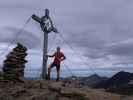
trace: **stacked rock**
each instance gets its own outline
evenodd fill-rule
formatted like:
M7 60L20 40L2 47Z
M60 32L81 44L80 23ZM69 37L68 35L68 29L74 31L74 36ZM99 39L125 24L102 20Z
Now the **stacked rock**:
M27 48L22 45L23 44L18 43L16 47L11 51L13 52L10 52L7 56L5 62L4 60L3 71L3 76L5 80L19 80L23 78L24 77L24 73L25 63L27 63L27 60L26 62L25 58L27 55L26 50L27 52Z

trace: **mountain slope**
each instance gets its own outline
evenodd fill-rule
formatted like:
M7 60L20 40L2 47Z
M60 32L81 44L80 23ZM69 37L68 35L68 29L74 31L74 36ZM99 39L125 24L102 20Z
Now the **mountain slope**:
M133 79L133 73L131 73L122 71L120 72L119 72L107 80L105 81L103 81L99 83L94 87L97 88L103 88L107 90L107 91L119 93L124 94L128 94L132 95L133 93L133 81L132 83Z

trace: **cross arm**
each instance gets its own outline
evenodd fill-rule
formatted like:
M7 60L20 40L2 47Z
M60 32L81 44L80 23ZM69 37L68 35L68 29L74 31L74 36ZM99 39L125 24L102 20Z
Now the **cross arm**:
M32 19L39 23L41 23L41 18L34 14L32 15Z
M45 24L42 23L42 20L46 17L44 16L41 18L34 14L32 16L32 19L39 23L40 23L42 30L44 31L44 30ZM47 30L46 29L45 31L48 31L46 32L48 33L52 31L56 33L58 33L58 31L54 26L52 21L50 17L48 18L51 25L51 27Z

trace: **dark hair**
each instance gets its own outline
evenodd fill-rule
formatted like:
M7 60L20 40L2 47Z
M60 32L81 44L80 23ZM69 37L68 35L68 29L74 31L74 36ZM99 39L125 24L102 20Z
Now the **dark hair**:
M57 48L58 49L60 49L59 45Z

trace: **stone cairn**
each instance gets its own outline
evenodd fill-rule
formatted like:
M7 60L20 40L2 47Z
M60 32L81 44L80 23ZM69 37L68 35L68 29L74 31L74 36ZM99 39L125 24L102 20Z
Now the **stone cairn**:
M5 62L4 60L3 71L3 76L4 80L17 80L15 81L20 80L22 80L24 76L24 73L25 63L27 63L26 59L25 61L25 57L27 56L26 50L27 52L27 48L22 45L23 44L18 43L16 47L11 51L13 52L10 52L7 56Z

